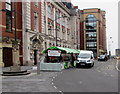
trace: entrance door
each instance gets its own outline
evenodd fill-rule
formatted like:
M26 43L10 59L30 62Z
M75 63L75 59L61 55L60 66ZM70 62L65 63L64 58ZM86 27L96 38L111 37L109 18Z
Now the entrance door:
M8 67L13 65L13 59L12 52L12 48L3 47L3 60L5 67Z
M38 64L37 63L37 50L34 50L34 65Z

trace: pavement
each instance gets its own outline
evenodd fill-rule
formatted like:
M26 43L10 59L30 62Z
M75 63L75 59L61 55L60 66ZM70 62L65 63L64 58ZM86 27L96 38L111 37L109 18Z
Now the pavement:
M37 74L37 71L36 66L21 66L21 70L26 70L31 73L27 75L17 76L1 76L2 80L2 92L14 92L12 93L17 92L57 92L59 91L55 88L54 87L52 84L53 78L58 75L60 74L60 72L52 71L51 72L45 71L40 71L40 74ZM6 67L1 69L3 70L1 71L9 71L10 69L10 67Z

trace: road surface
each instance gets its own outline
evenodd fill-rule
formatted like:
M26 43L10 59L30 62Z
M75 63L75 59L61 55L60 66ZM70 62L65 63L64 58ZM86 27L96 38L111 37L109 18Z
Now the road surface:
M78 68L72 68L65 70L64 70L58 75L54 78L53 79L53 83L55 88L60 92L118 92L118 72L116 68L116 60L110 60L106 62L102 61L98 61L100 62L96 61L95 64L96 65L92 68L84 68L86 67Z

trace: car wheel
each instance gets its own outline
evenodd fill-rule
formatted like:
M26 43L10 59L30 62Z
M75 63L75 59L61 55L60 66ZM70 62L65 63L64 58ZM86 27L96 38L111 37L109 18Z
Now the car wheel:
M94 62L92 65L93 68L94 64Z
M79 66L78 62L76 65L76 68L80 67Z

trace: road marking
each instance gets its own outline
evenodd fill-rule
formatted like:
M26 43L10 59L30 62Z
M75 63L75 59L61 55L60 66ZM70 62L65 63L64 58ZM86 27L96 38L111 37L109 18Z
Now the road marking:
M52 81L53 83L53 78Z
M53 82L52 85L54 84Z
M116 67L117 71L120 71L118 68L118 63L119 63L117 59Z
M63 92L59 90L60 93L63 94L65 94Z
M59 92L63 92L61 91L59 90Z
M58 89L56 88L58 87L54 86L55 89Z

